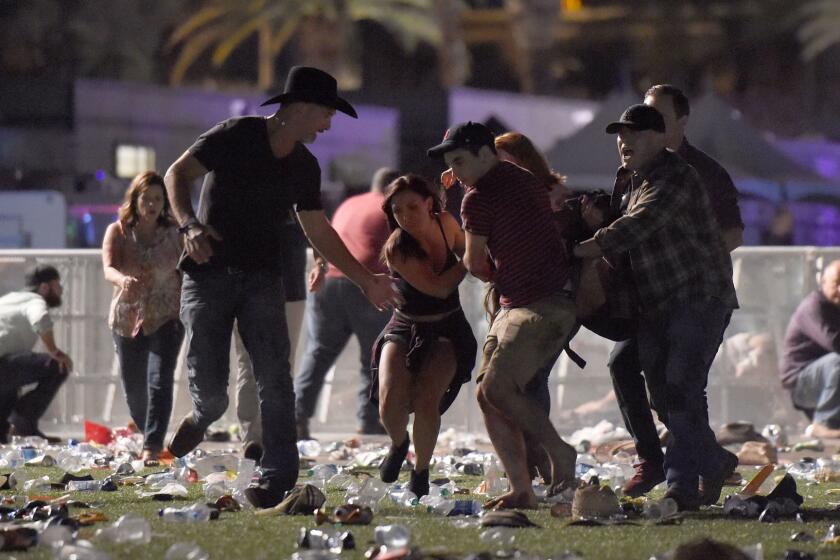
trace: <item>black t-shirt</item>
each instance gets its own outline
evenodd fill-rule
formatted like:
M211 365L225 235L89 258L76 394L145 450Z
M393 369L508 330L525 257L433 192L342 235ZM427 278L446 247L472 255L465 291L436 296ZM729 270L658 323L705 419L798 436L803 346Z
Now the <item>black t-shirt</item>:
M188 272L206 268L232 267L246 271L266 270L279 271L282 260L282 241L289 211L293 208L298 211L322 209L320 197L320 168L316 159L303 144L298 143L288 157L276 158L271 150L265 118L249 116L229 119L218 124L200 136L188 150L209 172L204 179L197 216L200 221L213 227L223 239L219 242L213 241L214 255L208 264L199 265L187 256L182 257L180 267Z

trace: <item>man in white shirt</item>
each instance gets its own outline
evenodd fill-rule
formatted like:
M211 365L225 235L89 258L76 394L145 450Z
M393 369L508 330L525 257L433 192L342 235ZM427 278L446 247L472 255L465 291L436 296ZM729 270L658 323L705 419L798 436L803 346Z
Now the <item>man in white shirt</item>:
M46 436L38 429L38 422L72 369L72 359L56 346L53 331L53 322L48 309L61 306L63 289L58 271L50 265L37 265L26 274L26 290L12 292L0 297L0 441L6 444L8 435L40 436L54 443L60 439ZM43 343L48 353L37 353L32 351L39 338ZM19 397L19 388L35 383L35 388Z

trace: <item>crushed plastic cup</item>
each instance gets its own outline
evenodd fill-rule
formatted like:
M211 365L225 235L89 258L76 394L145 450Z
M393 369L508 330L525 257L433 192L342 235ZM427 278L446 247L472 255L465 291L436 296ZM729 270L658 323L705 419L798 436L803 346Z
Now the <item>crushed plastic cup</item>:
M71 481L67 483L67 491L72 492L96 492L101 490L102 486L102 481L98 480L91 480L87 481Z
M328 487L335 488L343 490L347 490L353 483L359 482L357 478L349 474L345 473L338 473L329 479L327 482Z
M151 540L151 526L147 520L134 514L127 514L122 516L110 526L102 528L97 531L96 536L119 544L148 544Z
M28 480L24 483L23 488L24 492L29 493L46 492L50 490L51 486L49 476L44 476Z
M321 446L319 442L315 440L301 440L297 442L298 450L301 456L306 457L317 457L321 452Z
M483 511L483 505L478 500L454 500L454 507L449 511L448 516L452 517L455 516L475 516L480 515Z
M56 549L53 555L53 560L111 560L111 556L105 552L96 549L89 541L80 540L72 544L66 544Z
M498 463L498 459L493 455L488 455L484 463L484 491L487 496L492 497L499 496L507 491L507 483L503 479L501 475L502 471Z
M61 525L52 525L45 528L40 534L38 538L38 545L48 548L53 549L59 548L66 544L72 544L75 540L69 527Z
M159 515L162 520L174 522L205 522L210 520L211 514L211 510L206 504L198 503L184 508L175 508L171 507L160 510Z
M207 552L202 549L194 542L182 542L171 545L165 554L164 560L209 560L210 556Z
M248 459L243 457L239 459L236 479L233 482L233 487L237 490L243 490L249 486L256 470L256 462L252 459Z
M158 489L140 493L140 497L147 497L155 495L166 495L184 498L188 497L189 493L188 488L177 482L171 482Z
M351 485L347 490L345 497L347 503L357 505L370 507L373 511L377 511L379 502L384 498L390 489L390 485L374 477L367 477L361 481L358 487Z
M239 458L235 455L228 453L215 452L209 453L204 456L188 462L188 466L196 471L200 479L203 479L212 473L216 472L227 473L227 472L236 473L239 468Z
M24 456L20 449L15 448L7 450L0 462L0 466L12 469L16 469L24 466L25 462Z
M206 499L210 501L214 501L223 496L228 494L229 490L223 482L206 482L203 486L203 493Z
M670 517L674 515L679 511L679 507L674 499L669 497L656 501L649 501L644 504L643 513L644 517L651 520L656 521Z
M513 547L516 538L516 534L514 530L508 527L493 527L483 531L479 536L480 542L493 548L500 548L505 549Z
M385 525L374 528L374 540L376 544L385 546L386 548L393 549L403 548L407 546L410 541L410 531L407 527L400 525Z
M326 481L331 479L334 476L338 474L338 467L333 464L318 464L307 471L308 476L312 478Z

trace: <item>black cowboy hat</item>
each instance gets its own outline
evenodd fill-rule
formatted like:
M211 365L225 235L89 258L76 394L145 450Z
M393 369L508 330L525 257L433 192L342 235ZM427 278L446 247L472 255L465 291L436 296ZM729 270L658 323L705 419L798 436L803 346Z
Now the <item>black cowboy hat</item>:
M282 103L305 102L314 103L336 109L354 118L358 118L357 113L350 103L338 96L337 91L337 83L334 77L326 72L313 67L295 66L290 71L287 77L283 93L275 96L264 102L261 106Z

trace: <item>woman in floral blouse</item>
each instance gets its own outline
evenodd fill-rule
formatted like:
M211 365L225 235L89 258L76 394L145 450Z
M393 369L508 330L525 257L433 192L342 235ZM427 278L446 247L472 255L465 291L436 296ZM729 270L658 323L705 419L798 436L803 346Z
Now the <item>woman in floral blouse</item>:
M177 266L182 246L166 195L162 176L150 171L136 176L127 191L116 222L108 226L103 243L102 257L105 278L115 286L109 316L109 325L112 331L129 409L133 421L144 433L143 460L155 460L162 448L172 408L174 371L184 332L179 319L181 278Z

